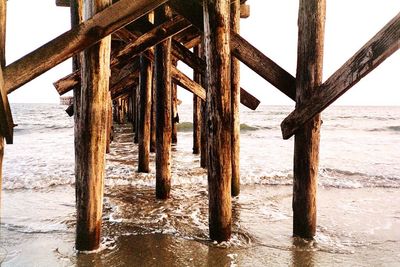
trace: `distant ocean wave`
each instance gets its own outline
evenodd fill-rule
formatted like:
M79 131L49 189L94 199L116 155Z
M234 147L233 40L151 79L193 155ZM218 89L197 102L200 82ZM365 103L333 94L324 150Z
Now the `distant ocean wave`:
M14 129L14 131L19 132L23 132L39 130L43 130L44 129L49 130L53 130L72 129L73 127L73 125L60 124L55 124L37 123L32 123L28 124L21 124L17 125Z
M319 172L318 182L319 186L335 188L349 189L366 188L400 188L400 177L392 177L381 175L372 175L360 172L354 172L346 170L327 168L322 168ZM135 167L118 165L113 167L109 162L107 169L107 176L105 183L107 187L124 186L135 186L139 188L148 187L153 187L155 183L155 177L154 170L150 173L136 173ZM74 175L71 173L67 175L51 176L45 177L41 176L39 180L34 177L26 177L24 180L19 177L8 179L4 182L3 189L7 190L20 189L43 189L57 186L74 185L75 181ZM246 185L256 185L287 186L293 184L293 174L292 170L277 171L266 174L241 174L241 184ZM197 185L202 186L206 185L206 170L199 168L188 168L173 171L173 186L190 186Z
M328 168L323 168L319 170L320 181L320 185L329 187L342 188L368 188L372 187L391 188L400 188L400 177L389 176L381 175L375 175L359 172L355 172L347 170L336 169Z
M395 117L379 116L367 116L369 115L361 116L352 115L334 116L328 116L330 115L326 116L326 119L333 120L342 120L340 119L349 120L347 119L354 120L365 120L382 121L388 121L395 120L399 119Z
M9 190L26 189L30 190L35 189L43 189L58 186L73 185L75 182L75 177L72 175L50 175L45 177L38 174L32 174L32 176L26 176L23 178L19 176L15 177L7 177L3 183L3 190Z
M244 124L240 124L240 130L243 131L251 131L264 130L268 130L272 128L270 127L254 126L243 123ZM193 123L191 122L182 122L177 125L178 132L189 132L193 130Z
M389 126L381 128L375 128L368 131L375 132L387 131L400 132L400 126Z
M319 182L320 186L344 188L381 187L400 188L400 175L396 159L376 165L377 159L385 160L388 155L398 156L397 135L400 131L399 108L368 108L361 107L352 109L338 108L331 110L325 120L324 129L327 137L324 143L328 149L321 148L322 157L319 174ZM4 161L3 182L3 189L37 189L58 186L66 186L74 184L73 118L68 117L59 105L14 105L15 123L19 124L15 129L16 140L14 145L7 148ZM241 169L241 182L247 185L291 185L293 181L292 158L293 147L290 142L282 140L279 126L282 119L280 116L291 111L286 107L262 107L257 111L246 111L242 114ZM105 182L107 186L129 185L143 187L154 186L154 168L149 175L141 175L137 173L137 146L133 144L131 123L115 127L115 137L110 154L107 155L107 178ZM175 147L172 165L173 173L173 184L178 185L194 184L198 185L206 183L206 170L199 168L199 156L192 156L192 142L191 133L193 126L191 119L192 112L182 109L181 122L177 126L180 133L178 145ZM396 144L392 146L376 146L373 153L353 154L359 151L371 151L371 140L376 140L377 131L383 144ZM362 120L360 123L353 121L354 115ZM150 155L153 163L155 154ZM361 118L373 118L367 121ZM388 120L397 117L397 121ZM341 144L338 136L344 140ZM386 117L386 121L379 120ZM347 163L351 158L351 165ZM346 130L338 133L342 129Z

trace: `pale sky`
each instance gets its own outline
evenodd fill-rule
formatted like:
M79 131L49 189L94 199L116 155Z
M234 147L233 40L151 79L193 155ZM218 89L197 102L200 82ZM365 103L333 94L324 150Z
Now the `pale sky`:
M325 38L324 67L324 81L400 11L400 0L327 0L327 12ZM294 76L296 69L298 0L248 0L251 10L251 17L242 20L241 35L265 54ZM55 6L55 0L8 0L6 53L7 65L68 30L70 26L69 8ZM337 101L334 104L347 105L400 105L400 52L398 51L389 58ZM42 75L9 95L10 102L59 102L59 97L52 85L53 82L70 73L71 67L71 61L66 61L55 68ZM280 105L285 104L293 105L293 102L263 79L243 65L241 69L241 86L259 98L262 104ZM180 89L178 97L186 103L191 103L191 95Z

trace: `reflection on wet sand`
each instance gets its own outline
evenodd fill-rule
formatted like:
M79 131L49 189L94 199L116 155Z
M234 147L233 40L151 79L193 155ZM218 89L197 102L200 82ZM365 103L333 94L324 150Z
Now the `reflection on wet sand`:
M315 265L314 262L315 250L314 245L314 241L308 241L300 238L294 237L293 239L292 260L292 266L303 266L312 267Z

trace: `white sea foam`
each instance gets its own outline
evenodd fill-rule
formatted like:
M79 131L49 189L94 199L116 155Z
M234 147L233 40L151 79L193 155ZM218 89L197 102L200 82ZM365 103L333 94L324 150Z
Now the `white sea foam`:
M319 185L326 187L349 188L378 187L400 188L400 183L400 136L395 133L400 122L400 109L395 107L391 108L338 108L327 110L324 116L321 138L320 166ZM63 108L57 105L32 105L22 104L13 106L15 120L19 125L16 129L14 146L7 146L4 163L3 186L4 190L19 189L38 189L61 185L69 185L74 183L73 119L65 114ZM261 107L256 111L243 110L241 118L242 124L252 127L250 131L242 132L241 141L241 183L247 185L292 185L293 145L292 141L283 141L280 136L279 123L291 109L287 107ZM107 155L106 182L107 187L124 186L155 187L155 177L154 154L151 154L150 174L137 174L137 146L133 144L132 130L127 126L116 127L115 141L112 145L111 153ZM172 160L172 186L198 184L207 187L207 172L199 166L199 157L191 153L192 136L190 132L180 132L178 144L173 147ZM191 118L190 108L181 105L180 120L190 122Z

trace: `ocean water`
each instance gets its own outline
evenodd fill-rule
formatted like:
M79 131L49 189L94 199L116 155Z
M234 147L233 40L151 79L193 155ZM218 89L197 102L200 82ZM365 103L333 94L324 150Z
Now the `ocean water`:
M74 248L75 218L73 121L64 111L65 107L54 104L12 104L16 127L13 145L6 146L3 174L0 240L0 260L2 266L302 266L399 266L400 259L400 107L331 107L323 113L319 174L317 235L313 241L292 238L292 215L291 208L292 186L293 140L282 140L279 125L294 107L286 106L260 106L255 112L242 107L241 116L241 195L233 200L233 236L231 241L216 245L208 239L207 171L199 167L199 157L192 154L191 107L183 105L179 107L180 124L177 145L173 146L172 163L172 198L166 201L159 201L154 198L155 176L154 160L149 174L137 173L137 148L134 143L130 124L116 125L115 139L107 156L103 223L102 248L93 254L77 254Z

